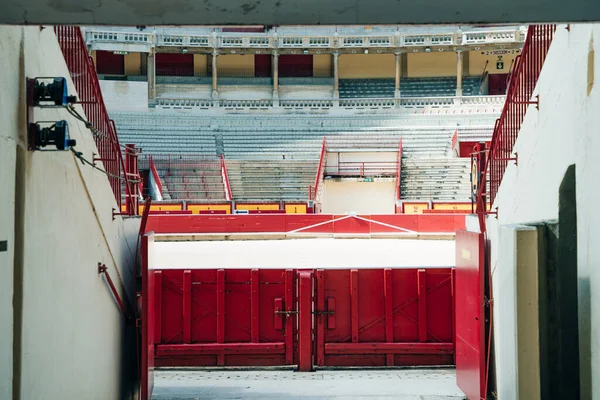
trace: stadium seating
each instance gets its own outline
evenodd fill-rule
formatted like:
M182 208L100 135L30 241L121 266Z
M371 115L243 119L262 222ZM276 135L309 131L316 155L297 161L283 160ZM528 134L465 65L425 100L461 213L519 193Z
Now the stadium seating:
M470 159L466 158L432 157L423 157L407 158L403 157L402 166L401 182L400 186L401 190L401 199L422 200L467 201L470 197Z
M306 201L308 197L308 187L314 183L319 160L282 160L271 160L267 161L261 160L227 160L227 166L230 183L236 201L262 201L266 200L277 201Z
M162 182L162 192L164 200L184 200L205 201L226 200L221 169L221 161L213 155L197 155L191 156L183 154L174 154L170 156L163 156L155 154L153 158L157 171ZM149 168L147 155L141 155L139 162L140 170Z
M434 78L402 78L400 81L400 91L402 97L434 97L455 96L457 84L455 77L436 77ZM377 98L394 97L395 85L394 79L341 79L339 84L340 98ZM481 77L477 76L463 77L462 87L464 96L481 95L479 85Z
M402 198L407 199L468 200L469 173L468 160L449 159L451 137L457 126L437 125L452 119L432 117L427 119L380 118L370 116L341 118L328 116L324 118L264 116L260 118L217 117L210 119L187 116L161 118L152 113L114 114L121 143L135 143L147 154L191 157L200 154L217 161L222 153L225 157L234 199L242 201L255 201L306 200L308 186L313 185L322 141L326 137L329 150L376 147L382 149L397 150L401 136L403 141ZM185 175L174 169L159 165L159 172L164 181L163 196L168 199L224 200L225 196L219 170L215 168L198 177L188 171ZM460 140L489 137L491 126L488 121L471 117L473 125L458 126Z

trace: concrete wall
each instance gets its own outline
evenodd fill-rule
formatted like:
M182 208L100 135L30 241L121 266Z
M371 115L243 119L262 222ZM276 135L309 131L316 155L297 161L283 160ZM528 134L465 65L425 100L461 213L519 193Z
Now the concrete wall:
M156 91L157 97L189 98L202 99L211 99L212 93L212 85L190 84L156 84Z
M329 54L314 54L313 57L313 71L315 76L318 76L319 73L323 73L323 71L332 71L333 65L333 55ZM329 75L332 76L332 74Z
M1 399L71 399L75 398L106 399L128 398L135 373L135 359L131 357L135 347L134 326L128 327L97 268L99 262L106 264L122 296L124 287L133 288L132 268L139 220L112 219L112 211L117 205L105 175L81 164L70 152L30 152L26 150L25 78L39 76L67 76L71 94L75 91L52 28L0 26L0 66L2 70L0 77L0 193L0 241L7 239L9 252L0 252L0 393ZM77 148L89 160L97 151L91 133L63 110L55 109L35 110L35 120L68 120L72 137L77 140ZM128 298L131 304L133 297L130 289Z
M509 163L494 205L499 210L498 221L493 217L488 218L488 231L491 242L491 264L494 271L493 280L495 319L496 357L516 352L515 344L505 343L501 339L514 334L513 315L502 311L503 303L502 298L510 298L515 286L502 279L511 269L513 255L503 252L498 233L500 225L523 224L557 219L559 186L569 165L576 164L577 199L578 262L577 266L581 387L581 399L600 398L600 380L591 378L600 376L600 303L592 300L600 296L600 227L598 172L600 168L600 136L597 131L600 124L600 88L593 78L600 75L600 58L598 48L600 33L600 24L578 25L566 30L564 25L559 25L535 92L540 95L541 102L539 111L530 105L514 150L519 156L518 166ZM513 399L516 384L514 370L518 367L514 361L499 362L495 365L499 399Z
M339 76L341 79L360 78L391 78L395 77L395 55L391 54L343 54L339 56Z
M109 112L116 111L116 112L127 111L148 111L148 82L126 81L101 80L100 85L105 104Z
M456 76L457 72L457 58L455 52L437 52L433 53L407 53L407 77L423 77L446 76Z
M344 214L350 212L355 212L361 214L393 214L395 211L395 179L377 179L373 182L360 182L355 179L348 178L341 180L323 180L322 213L331 213Z
M142 57L146 57L146 53L133 52L135 53L124 54L124 69L125 75L142 75Z
M520 54L520 50L512 50L481 51L472 51L468 52L468 66L470 75L481 75L484 69L487 60L488 63L485 71L492 74L508 74L516 56ZM503 61L503 69L498 69L497 61Z
M218 69L223 71L230 70L237 70L248 71L251 77L254 75L254 55L250 54L244 55L237 55L229 54L227 55L221 55L217 57L217 65ZM217 73L219 74L219 70Z
M207 55L205 54L194 54L193 56L194 70L194 76L207 76L208 64Z

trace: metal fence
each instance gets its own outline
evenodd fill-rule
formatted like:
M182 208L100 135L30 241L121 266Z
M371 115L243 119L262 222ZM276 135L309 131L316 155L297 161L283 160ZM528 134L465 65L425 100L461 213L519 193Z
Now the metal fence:
M511 75L505 104L500 117L496 122L490 150L488 167L490 184L490 191L489 202L493 204L509 161L516 161L516 156L512 156L513 148L526 113L530 105L539 106L539 97L533 98L533 93L556 29L556 25L530 25L522 54L517 59Z
M121 182L126 179L126 170L114 121L109 118L103 99L98 79L92 57L88 53L86 45L79 27L71 26L56 26L54 29L73 82L78 94L78 102L82 107L88 122L99 131L94 135L100 158L94 158L94 161L102 161L117 203L120 207L122 201L121 194ZM131 201L132 183L128 179L125 188L127 201ZM133 211L133 206L126 208Z

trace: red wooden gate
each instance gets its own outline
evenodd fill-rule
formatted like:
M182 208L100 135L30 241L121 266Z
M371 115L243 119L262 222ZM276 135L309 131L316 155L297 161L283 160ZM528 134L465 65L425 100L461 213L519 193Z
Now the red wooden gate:
M172 269L154 271L155 320L156 366L262 366L294 364L295 302L296 271L280 269L195 269L191 270Z
M155 348L154 331L154 320L155 314L154 305L155 303L152 290L154 286L153 267L153 253L150 249L152 248L154 240L153 232L142 236L141 248L142 260L141 321L141 362L139 374L141 394L141 399L150 399L152 395L154 376L154 352Z
M485 313L484 306L485 302L484 291L484 239L483 234L464 231L456 231L456 292L460 294L456 299L456 363L457 383L461 390L472 400L485 399Z
M453 365L453 275L451 269L386 269L316 270L316 366L342 366Z
M242 366L299 365L300 370L307 371L316 366L450 365L454 363L453 322L453 274L451 269L358 269L350 270L232 269L154 270L149 274L153 279L153 323L155 350L156 366Z

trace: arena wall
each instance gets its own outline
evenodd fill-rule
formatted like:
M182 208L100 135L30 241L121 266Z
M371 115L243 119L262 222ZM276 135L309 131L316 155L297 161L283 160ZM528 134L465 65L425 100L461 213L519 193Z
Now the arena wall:
M313 57L313 75L317 76L319 72L330 70L332 70L333 66L333 56L330 54L314 54Z
M351 212L355 212L359 214L393 214L395 211L395 178L385 179L377 179L376 177L374 182L361 182L356 179L347 179L339 180L324 180L323 190L322 213L343 214Z
M516 56L521 52L515 49L510 50L484 51L479 50L477 51L469 51L469 56L468 65L469 75L481 75L485 66L485 71L491 74L508 74ZM486 61L488 62L487 67L486 66ZM497 64L500 60L501 64ZM499 69L499 66L504 67Z
M208 74L208 56L205 54L195 54L193 55L194 71L194 76L207 76Z
M252 77L254 74L254 55L249 54L245 55L230 54L226 55L221 55L217 57L217 64L218 70L224 71L227 70L240 70L247 71Z
M395 78L395 56L392 54L343 54L339 56L339 75L340 79L367 78Z
M568 31L563 24L558 26L534 94L540 96L539 112L534 105L530 105L513 151L518 154L518 165L509 163L493 207L498 207L498 219L488 217L488 234L491 241L491 265L493 273L494 311L494 327L497 389L499 398L517 398L515 391L526 377L518 367L520 363L517 341L522 339L515 311L516 304L515 293L523 289L516 286L517 266L513 252L507 252L516 235L500 232L516 224L534 224L559 219L559 188L569 166L576 165L577 256L579 343L581 398L600 398L600 380L591 378L600 375L600 304L592 299L600 295L600 246L600 216L598 209L600 194L597 183L600 169L600 136L597 131L600 124L600 88L593 78L600 75L600 60L598 48L600 24L572 25ZM529 290L537 290L533 280ZM471 220L467 225L476 228Z
M114 111L148 111L148 82L128 81L101 80L99 81L105 104L109 112Z
M434 53L407 53L407 77L425 77L444 76L455 77L457 73L457 57L455 52L438 52Z
M76 93L52 27L16 27L0 26L0 64L4 72L0 77L0 119L3 125L0 135L0 241L8 240L7 251L0 252L0 399L78 398L111 399L131 398L135 376L135 326L127 324L102 276L98 274L98 262L106 265L121 296L133 304L133 290L124 293L124 288L133 289L133 264L139 220L117 218L113 221L112 210L118 207L105 175L79 162L71 152L31 152L26 149L26 109L25 78L40 76L67 76L71 95ZM54 121L64 119L68 121L72 138L77 140L77 148L89 161L97 151L92 134L63 109L35 110L35 120Z
M126 54L124 56L124 71L126 75L142 75L142 56L144 57L147 55L137 52Z

